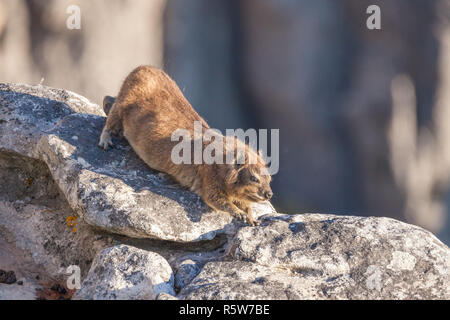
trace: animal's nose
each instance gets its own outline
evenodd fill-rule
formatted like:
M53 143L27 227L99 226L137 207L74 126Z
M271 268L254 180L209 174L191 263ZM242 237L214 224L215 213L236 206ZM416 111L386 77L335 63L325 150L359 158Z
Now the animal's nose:
M271 199L272 195L273 197L273 192L271 191L266 191L264 194L265 198L267 199Z

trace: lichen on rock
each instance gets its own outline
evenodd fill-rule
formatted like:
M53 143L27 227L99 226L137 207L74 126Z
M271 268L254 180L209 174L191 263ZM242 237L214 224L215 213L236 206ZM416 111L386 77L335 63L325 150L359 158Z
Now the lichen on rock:
M76 292L73 299L94 300L122 300L126 299L141 300L146 299L155 300L159 294L164 293L171 295L175 294L173 288L174 277L171 267L163 257L156 253L124 245L117 246L105 249L97 255L87 276L82 284L81 289Z

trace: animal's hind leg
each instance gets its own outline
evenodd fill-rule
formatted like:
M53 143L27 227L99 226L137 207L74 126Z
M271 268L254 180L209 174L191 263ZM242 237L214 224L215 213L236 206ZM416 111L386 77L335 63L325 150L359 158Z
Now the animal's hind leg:
M116 98L109 96L105 96L103 100L103 109L106 115L109 115L111 109L116 99Z
M122 124L119 112L119 106L116 102L112 106L108 115L106 123L101 134L100 139L98 146L106 150L111 146L112 148L113 146L111 134L118 134L122 129Z

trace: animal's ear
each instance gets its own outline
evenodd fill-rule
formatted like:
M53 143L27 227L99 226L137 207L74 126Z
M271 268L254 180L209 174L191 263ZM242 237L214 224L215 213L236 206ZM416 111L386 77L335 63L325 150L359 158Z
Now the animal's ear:
M238 170L242 169L245 164L245 153L239 152L236 158L235 159L234 163L234 167L237 171Z
M239 171L237 170L233 167L229 167L227 174L225 179L227 184L233 184L237 182L239 174Z

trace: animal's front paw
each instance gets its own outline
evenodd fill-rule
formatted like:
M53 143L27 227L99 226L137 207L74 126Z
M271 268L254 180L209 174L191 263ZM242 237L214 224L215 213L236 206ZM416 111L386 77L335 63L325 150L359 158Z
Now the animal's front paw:
M101 135L100 140L98 146L103 149L107 151L108 147L112 147L115 145L112 143L112 139L111 136L109 132L104 130Z
M259 221L258 221L253 218L248 217L244 220L251 226L257 226L259 225Z
M249 216L248 213L244 212L234 212L233 214L235 218L236 218L245 222L249 225L252 226L256 226L260 223L252 217Z
M232 213L232 217L233 215L236 219L246 221L246 213L242 212L235 211L233 212Z

